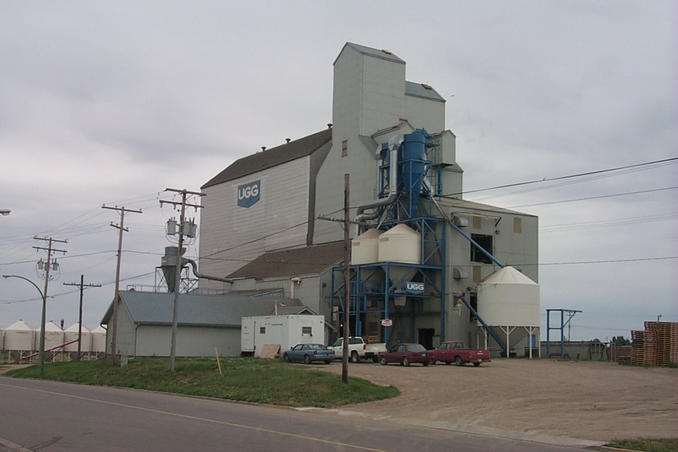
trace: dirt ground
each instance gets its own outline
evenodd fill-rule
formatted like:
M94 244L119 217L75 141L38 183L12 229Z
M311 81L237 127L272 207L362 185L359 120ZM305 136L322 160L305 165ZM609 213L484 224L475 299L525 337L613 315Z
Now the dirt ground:
M384 366L370 363L351 364L348 375L364 378L381 385L395 385L403 395L392 399L348 406L344 409L376 417L413 422L442 422L458 425L488 427L498 429L604 441L617 438L652 437L678 437L678 369L623 366L607 362L563 362L554 360L498 359L476 368L439 365L424 367L415 364L407 368L395 365ZM311 366L341 374L341 362L336 362L329 366Z

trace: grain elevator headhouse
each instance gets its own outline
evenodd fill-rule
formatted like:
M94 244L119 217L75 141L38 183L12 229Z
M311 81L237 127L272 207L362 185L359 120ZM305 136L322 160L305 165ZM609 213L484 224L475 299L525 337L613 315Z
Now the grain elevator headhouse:
M406 80L405 61L389 51L346 43L334 62L334 86L331 124L322 131L241 158L206 183L200 249L200 264L203 272L235 279L227 288L205 281L203 286L226 290L276 287L323 315L340 334L343 302L342 225L317 217L338 215L343 206L343 174L350 173L353 228L349 314L351 333L372 341L417 342L430 348L443 340L465 340L473 346L488 346L495 351L523 353L539 335L534 319L539 317L536 216L463 200L463 171L456 161L455 136L445 125L445 101L431 85ZM536 285L529 300L516 300L514 291L504 298L501 284L489 291L477 289L481 282L507 265ZM482 312L492 312L492 325L482 320ZM484 307L483 293L493 294Z

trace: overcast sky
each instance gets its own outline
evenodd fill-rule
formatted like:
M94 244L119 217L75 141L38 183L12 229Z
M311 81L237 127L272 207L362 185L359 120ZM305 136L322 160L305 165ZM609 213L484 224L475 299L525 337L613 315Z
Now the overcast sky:
M99 208L103 202L145 211L126 216L122 278L148 274L120 284L154 284L154 270L166 245L164 222L174 212L157 204L167 186L195 190L237 158L323 129L331 121L332 63L346 41L390 50L407 62L407 80L430 83L446 100L446 126L457 135L457 158L468 190L678 157L678 7L674 1L611 1L413 2L311 1L265 2L45 2L4 1L0 18L0 208L13 211L0 219L0 273L27 276L43 286L35 271L37 235L68 239L58 278L50 283L47 319L64 320L66 328L77 321L78 294L63 282L101 282L104 287L85 291L84 325L95 328L112 298L117 231L108 224L120 220L115 212ZM627 171L469 194L465 198L539 215L541 307L582 309L573 322L572 339L606 338L643 328L643 320L678 321L678 190L676 161ZM41 307L34 288L17 278L0 280L0 329L21 318L38 328Z

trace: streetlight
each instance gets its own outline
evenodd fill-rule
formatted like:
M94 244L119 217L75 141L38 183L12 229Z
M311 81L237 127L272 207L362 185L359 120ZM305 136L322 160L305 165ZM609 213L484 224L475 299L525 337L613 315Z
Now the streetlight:
M22 276L16 275L4 275L3 273L2 278L18 278L26 281L35 287L38 291L42 299L42 315L41 320L40 343L40 376L43 377L44 375L44 357L45 335L45 327L46 305L46 298L42 290L33 282L29 279Z

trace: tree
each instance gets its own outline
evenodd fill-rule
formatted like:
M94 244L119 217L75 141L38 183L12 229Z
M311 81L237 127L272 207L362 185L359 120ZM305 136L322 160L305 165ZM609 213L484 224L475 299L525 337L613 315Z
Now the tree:
M611 342L613 344L616 346L627 346L631 345L631 340L627 339L622 336L613 336Z

